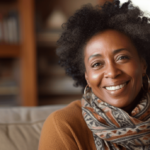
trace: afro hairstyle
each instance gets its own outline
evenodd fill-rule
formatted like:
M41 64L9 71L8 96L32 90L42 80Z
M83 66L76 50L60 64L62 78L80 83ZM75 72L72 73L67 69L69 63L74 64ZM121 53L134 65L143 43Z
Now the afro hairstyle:
M76 11L74 15L69 18L67 22L62 25L63 31L58 41L57 40L58 47L56 51L59 58L59 63L65 70L67 75L71 76L75 82L74 86L80 86L84 88L87 84L85 77L85 69L83 51L87 41L93 36L98 33L108 29L111 29L119 31L125 34L130 37L134 44L136 48L139 55L146 60L147 66L150 66L150 29L149 18L144 16L144 14L139 8L134 6L130 0L126 2L121 5L119 0L117 0L112 3L108 2L101 6L97 5L95 7L90 4L85 5L80 9ZM150 68L147 68L147 74L150 75Z

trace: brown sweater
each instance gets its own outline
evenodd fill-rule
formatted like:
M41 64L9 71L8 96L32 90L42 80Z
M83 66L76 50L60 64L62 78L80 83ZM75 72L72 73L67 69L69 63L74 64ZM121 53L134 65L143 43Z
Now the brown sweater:
M66 107L53 113L48 117L43 126L39 146L39 150L96 150L96 149L92 133L87 126L82 116L81 103L79 100L73 102Z

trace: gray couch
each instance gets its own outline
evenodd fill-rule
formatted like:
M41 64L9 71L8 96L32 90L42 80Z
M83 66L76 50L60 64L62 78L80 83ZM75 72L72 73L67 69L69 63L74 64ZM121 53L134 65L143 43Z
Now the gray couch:
M52 106L32 107L14 107L0 108L0 150L37 150L41 131L43 124L46 119L50 114L56 110L63 108L66 105L54 105Z

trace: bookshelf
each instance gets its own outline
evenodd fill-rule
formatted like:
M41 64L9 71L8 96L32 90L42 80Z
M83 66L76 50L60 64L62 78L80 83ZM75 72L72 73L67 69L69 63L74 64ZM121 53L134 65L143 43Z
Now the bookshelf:
M66 22L69 17L78 9L83 5L89 3L96 5L98 1L89 0L85 0L83 1L79 0L73 1L75 0L55 0L55 3L51 1L48 2L52 4L50 5L51 9L47 10L46 9L45 7L40 7L44 2L46 5L46 0L43 1L36 1L38 2L37 6L39 6L37 10L38 13L41 18L38 20L43 20L39 23L41 27L36 33L37 50L38 70L38 95L39 105L63 104L67 104L82 97L82 89L78 87L79 88L77 88L73 86L74 82L71 77L66 76L64 69L59 66L58 65L58 58L56 55L56 51L57 47L56 42L59 38L61 34L62 30L61 27L62 23Z
M18 12L19 20L19 27L21 35L20 37L20 41L17 43L8 43L4 42L0 43L0 59L11 58L20 60L19 61L19 67L20 73L18 74L19 82L20 80L19 87L19 94L18 96L20 100L19 104L22 106L36 106L37 104L36 75L36 51L34 27L34 1L32 0L29 1L25 0L10 0L6 1L2 0L0 2L0 11L6 13L11 10L15 10Z
M9 42L5 42L0 40L0 69L1 67L1 60L12 63L13 61L15 62L14 69L18 71L14 71L16 83L10 79L11 84L12 82L12 87L6 88L5 86L1 88L1 71L0 74L0 107L2 98L3 100L2 104L7 104L7 99L9 99L9 104L23 106L33 106L51 104L69 103L73 100L81 98L81 89L76 89L72 87L73 82L70 78L66 76L63 69L59 67L57 63L58 59L55 53L56 48L56 42L62 32L60 28L62 23L66 21L81 5L88 3L97 4L99 0L86 0L82 1L78 0L77 1L71 0L54 0L56 1L45 0L39 1L41 0L0 0L0 23L1 21L1 12L6 14L10 11L17 12L19 20L19 33L20 38L18 42L11 41ZM35 27L35 21L38 14L39 14L41 22L37 23ZM59 86L61 83L61 89ZM58 87L60 88L58 91Z
M8 45L10 44L0 44L0 58L11 58L9 57L14 58L19 58L20 56L21 46L18 44Z

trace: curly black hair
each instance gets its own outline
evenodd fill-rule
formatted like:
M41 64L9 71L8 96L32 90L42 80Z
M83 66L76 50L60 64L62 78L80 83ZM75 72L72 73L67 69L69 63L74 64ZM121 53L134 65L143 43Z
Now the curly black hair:
M58 47L56 51L60 59L59 61L60 65L64 68L67 74L72 77L75 81L75 86L82 86L83 88L87 85L84 74L85 72L84 60L83 55L84 47L87 41L94 35L99 32L109 29L113 29L121 32L129 36L135 45L139 55L144 58L148 66L150 66L150 29L149 18L144 16L144 14L139 8L134 6L130 0L127 2L121 5L119 0L116 0L114 3L107 2L102 6L97 6L93 7L92 5L88 4L84 6L80 9L76 11L76 13L68 19L67 23L62 25L63 31L61 36L59 40L57 41ZM147 74L150 75L150 68L147 68Z

